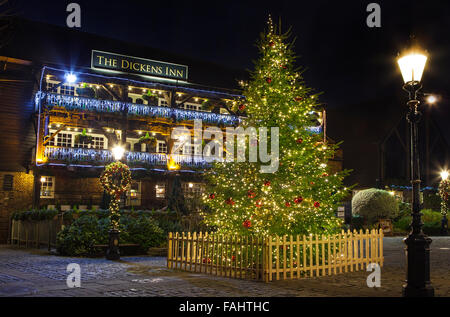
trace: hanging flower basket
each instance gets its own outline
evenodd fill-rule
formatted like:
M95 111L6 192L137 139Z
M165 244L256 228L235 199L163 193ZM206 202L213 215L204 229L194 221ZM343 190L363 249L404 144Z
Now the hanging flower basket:
M86 129L83 129L82 133L75 136L75 143L78 144L91 144L93 141L93 137L86 134Z
M149 135L148 131L145 136L144 136L139 139L139 143L144 144L145 144L151 147L155 147L157 143L157 139L154 137Z
M149 90L147 93L142 95L142 99L147 101L150 104L157 103L158 99L156 95L154 94Z
M96 92L92 87L88 87L86 84L82 84L84 85L80 88L76 88L76 91L78 95L83 97L90 98L95 98L96 96Z

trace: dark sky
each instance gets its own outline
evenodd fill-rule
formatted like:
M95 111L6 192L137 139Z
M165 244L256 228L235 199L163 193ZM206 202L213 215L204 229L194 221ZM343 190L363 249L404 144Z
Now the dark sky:
M322 101L333 107L345 104L356 104L374 96L389 96L399 89L401 78L395 63L395 55L407 42L410 33L414 33L432 55L424 79L427 89L445 93L450 87L446 69L449 69L450 7L448 1L378 1L382 11L382 28L371 29L366 26L366 5L374 1L347 0L343 1L288 1L280 0L267 2L259 1L134 1L113 1L99 0L79 1L19 0L22 13L27 18L64 26L67 14L64 10L69 2L78 2L82 9L82 31L99 34L146 45L177 53L215 62L238 69L252 68L252 62L258 55L254 44L264 27L269 13L277 20L281 16L283 28L292 27L292 33L297 37L296 48L299 57L298 64L307 68L305 75L308 85L324 93Z

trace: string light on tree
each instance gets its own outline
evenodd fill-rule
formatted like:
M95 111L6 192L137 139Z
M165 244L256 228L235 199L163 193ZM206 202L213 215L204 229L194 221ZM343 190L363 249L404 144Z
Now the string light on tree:
M237 99L232 104L232 111L245 111L247 116L243 125L253 127L279 127L280 134L279 147L279 168L274 174L259 173L263 162L215 162L213 168L207 172L209 190L206 193L214 193L216 199L211 199L210 194L204 194L204 201L211 211L204 214L206 224L223 234L240 234L244 235L257 234L306 234L313 233L322 234L333 233L340 229L341 220L335 217L335 211L348 192L341 183L348 171L332 173L326 163L333 156L338 146L324 142L320 130L313 131L309 128L313 120L317 120L316 114L319 109L319 100L312 90L306 86L294 63L295 57L291 43L288 43L289 34L280 34L269 18L267 30L258 44L260 56L256 63L249 82L241 82L244 92L245 99ZM257 136L256 140L250 140L249 144L256 145L261 143Z

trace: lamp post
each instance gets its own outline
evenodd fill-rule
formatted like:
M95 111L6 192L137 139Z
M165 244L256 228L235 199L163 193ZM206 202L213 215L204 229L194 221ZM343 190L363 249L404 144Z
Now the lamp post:
M440 174L441 178L441 181L439 185L439 194L441 197L441 211L442 215L441 226L441 234L443 235L447 235L448 233L448 222L447 215L449 208L449 188L450 186L448 176L449 178L449 173L447 170L443 170Z
M120 260L119 241L120 232L118 228L111 227L109 231L109 241L106 256L107 260ZM112 149L112 153L114 157L115 161L120 161L124 157L125 149L119 145L117 145ZM114 179L114 182L120 183L122 181L119 179ZM116 197L113 197L111 199L115 201Z
M417 99L417 93L422 88L421 79L427 59L427 55L416 49L414 49L399 57L397 61L401 71L404 82L403 89L409 93L409 99L407 103L409 110L406 118L409 123L410 129L410 159L411 173L412 195L412 216L411 231L408 237L404 239L407 262L407 272L406 283L403 287L403 296L408 297L430 297L434 296L434 289L431 284L430 279L430 245L432 240L423 233L422 228L420 198L420 174L418 144L418 124L421 118L421 114L418 108L420 103Z

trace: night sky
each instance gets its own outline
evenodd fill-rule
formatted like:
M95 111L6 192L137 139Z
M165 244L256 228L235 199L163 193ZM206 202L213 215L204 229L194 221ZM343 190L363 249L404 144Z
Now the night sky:
M374 1L282 1L213 1L209 2L195 1L113 1L101 0L77 1L21 0L19 4L21 14L30 19L65 26L67 3L78 2L82 9L82 31L125 40L217 63L239 69L252 69L252 60L258 57L255 43L264 27L269 12L277 22L281 17L283 29L292 28L292 33L296 38L296 49L299 56L298 64L306 68L305 78L308 85L324 93L322 100L330 107L346 104L358 104L373 96L391 96L401 84L401 78L395 62L395 56L407 43L410 34L415 34L419 41L430 53L431 57L424 79L427 90L449 95L450 83L445 71L450 65L450 3L441 1L378 1L382 11L382 27L371 29L366 26L366 5Z
M296 48L299 57L298 64L306 68L305 78L308 85L324 93L322 100L330 107L346 104L358 104L373 96L388 96L395 94L402 82L394 57L407 43L410 34L415 34L421 44L432 55L424 77L425 89L449 95L450 84L446 70L450 68L450 4L446 1L378 1L382 11L382 27L371 29L366 26L367 4L374 1L325 1L321 0L309 1L212 1L208 2L174 1L109 1L103 0L75 1L23 0L18 2L23 15L31 19L64 26L66 18L65 8L70 1L80 3L82 10L82 31L125 40L201 59L215 62L238 69L251 69L253 60L258 57L255 43L264 27L269 12L277 22L280 16L285 30L291 25L293 35L297 37Z

